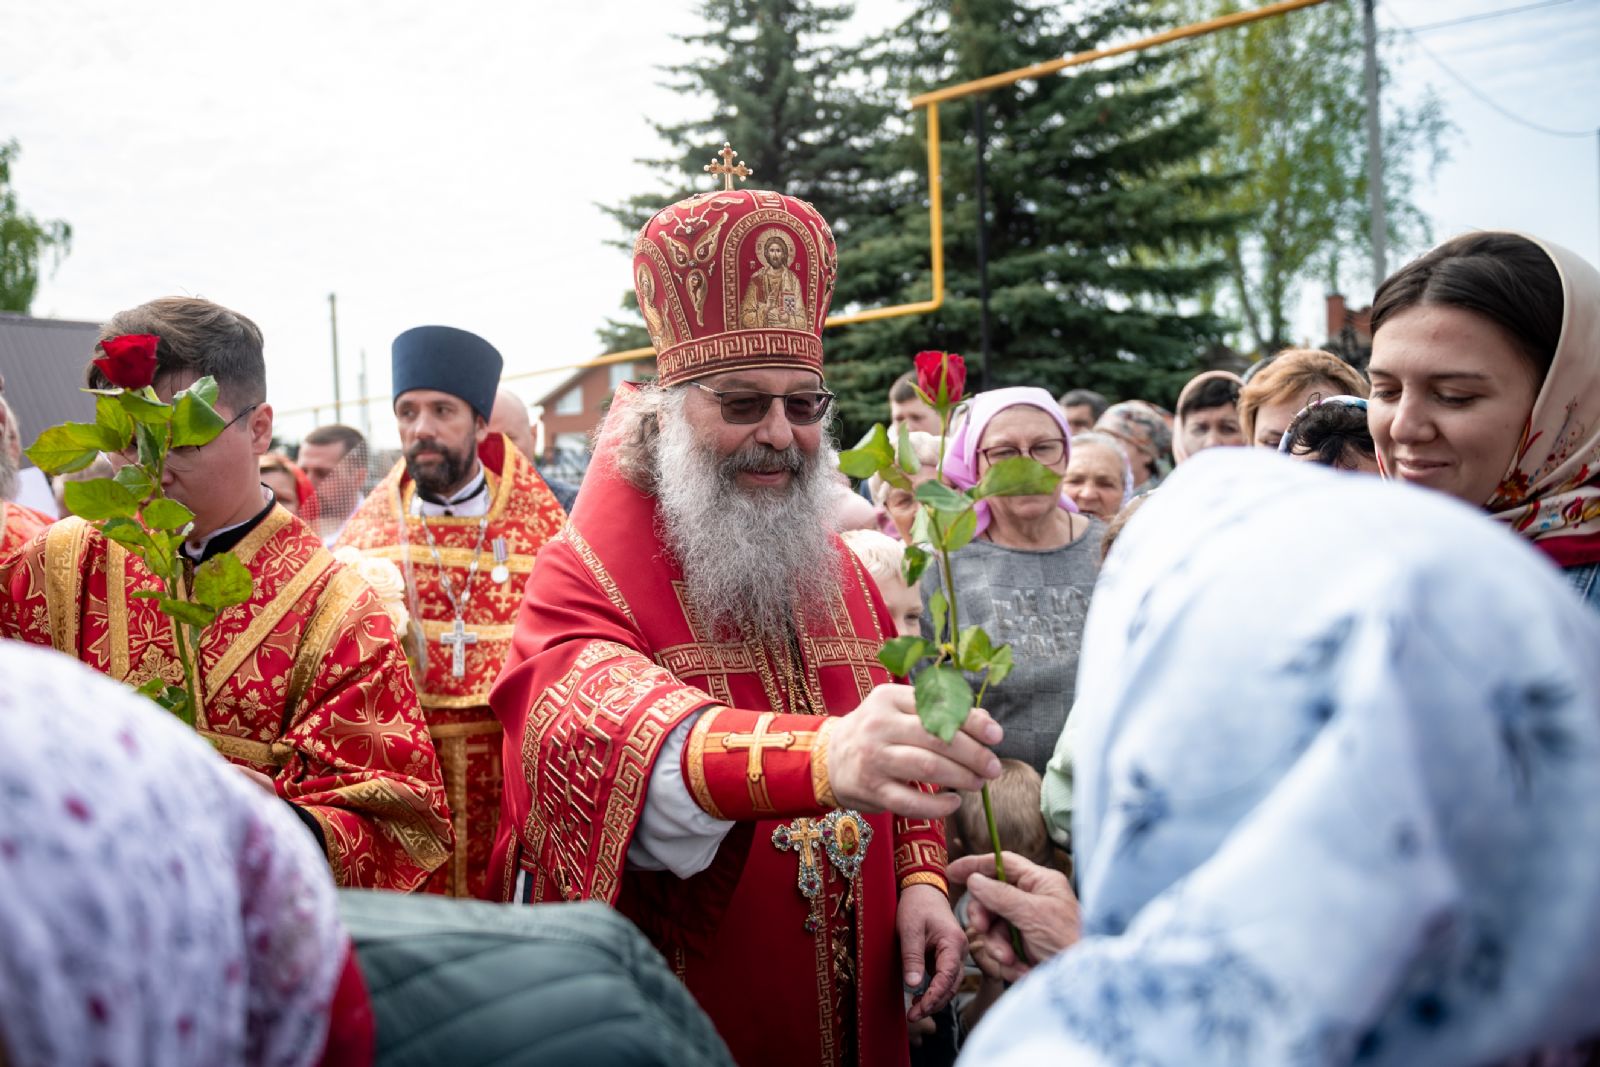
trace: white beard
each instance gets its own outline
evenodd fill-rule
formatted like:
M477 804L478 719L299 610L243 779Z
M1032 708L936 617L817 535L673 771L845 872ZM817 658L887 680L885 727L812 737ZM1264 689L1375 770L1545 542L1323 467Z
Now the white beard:
M756 443L729 457L718 457L684 418L681 395L669 395L662 406L654 458L654 478L663 540L682 566L690 603L718 641L746 636L768 643L786 642L797 635L796 620L802 612L822 606L836 581L838 555L831 524L835 490L830 467L832 450L824 445L809 457L793 446L783 454ZM792 470L788 487L770 490L742 488L734 478L741 470Z

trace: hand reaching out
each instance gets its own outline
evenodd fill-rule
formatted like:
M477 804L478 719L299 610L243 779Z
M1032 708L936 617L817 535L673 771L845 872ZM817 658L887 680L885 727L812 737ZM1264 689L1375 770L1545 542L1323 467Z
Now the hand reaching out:
M966 856L950 865L948 876L952 883L965 883L970 897L968 905L968 938L974 961L985 974L1012 982L1020 978L1035 964L1044 961L1077 941L1081 932L1079 905L1067 877L1059 872L1033 863L1016 854L1003 853L1009 884L996 881L993 854ZM1027 959L1019 960L1009 938L1012 927L1021 935Z

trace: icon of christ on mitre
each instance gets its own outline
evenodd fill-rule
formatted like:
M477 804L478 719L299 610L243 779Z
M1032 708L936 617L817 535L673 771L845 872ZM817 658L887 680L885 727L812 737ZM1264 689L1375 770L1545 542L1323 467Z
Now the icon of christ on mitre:
M873 581L831 530L834 485L821 338L838 266L830 227L810 204L772 191L732 188L748 171L727 146L710 168L726 185L663 208L641 230L633 250L636 292L657 353L658 381L619 388L567 527L540 553L526 590L509 659L490 701L505 730L505 801L494 870L504 900L604 900L641 926L701 1003L741 1064L904 1064L907 1060L905 986L918 991L908 1015L922 1019L952 996L966 939L948 908L942 819L960 805L952 789L975 789L1000 771L991 751L1000 727L979 711L948 746L920 727L909 686L894 684L875 657L893 624Z

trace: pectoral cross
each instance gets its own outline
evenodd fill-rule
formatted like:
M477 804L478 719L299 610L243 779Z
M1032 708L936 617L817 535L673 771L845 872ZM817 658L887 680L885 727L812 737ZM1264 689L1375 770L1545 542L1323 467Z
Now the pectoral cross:
M452 676L458 678L465 676L465 667L466 647L478 643L478 634L466 631L463 620L459 616L454 619L452 630L440 637L441 643L452 648Z
M770 712L760 714L753 733L728 733L723 739L724 750L749 749L747 776L751 784L760 781L764 773L763 764L764 751L769 748L781 751L789 748L797 742L795 734L787 731L774 734L767 732L777 714Z
M803 895L810 899L816 898L820 893L822 886L817 847L822 837L821 831L814 820L801 818L777 827L772 834L773 843L780 850L797 852L799 862L798 885Z
M722 176L725 182L724 189L728 191L734 190L734 180L736 176L742 180L753 174L753 170L740 161L735 165L736 154L731 148L729 143L725 142L723 148L711 162L703 168L707 173ZM717 157L721 158L721 163L717 163Z

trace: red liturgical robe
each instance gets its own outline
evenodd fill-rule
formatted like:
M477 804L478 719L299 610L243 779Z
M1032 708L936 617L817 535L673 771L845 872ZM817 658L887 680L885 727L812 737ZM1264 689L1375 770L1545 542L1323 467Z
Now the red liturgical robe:
M613 904L646 932L704 1006L741 1064L898 1064L908 1059L895 919L898 889L919 881L944 886L944 842L940 825L834 810L825 764L827 718L853 710L873 687L890 680L875 659L888 617L871 580L841 545L837 589L825 611L802 620L798 659L786 648L714 641L686 604L681 570L657 538L654 501L620 477L605 452L595 456L568 527L540 553L522 605L507 666L491 698L505 731L506 797L494 872L503 898L511 899L519 870L526 876L525 897L537 901L597 899ZM698 713L681 757L684 779L701 809L735 823L708 868L691 877L627 868L627 852L642 813L654 765L669 733Z
M446 860L452 837L440 773L389 616L360 576L336 563L306 525L276 506L232 551L251 572L254 587L250 601L226 609L202 633L200 652L203 704L196 728L224 757L273 777L278 794L316 821L338 885L411 891ZM183 680L169 621L150 601L130 594L159 585L139 560L77 517L55 523L0 567L0 636L51 646L118 680L135 686L157 674L175 685Z
M0 563L4 562L32 538L51 524L54 520L32 508L9 501L0 500Z
M427 521L437 552L430 549L420 518L410 511L416 488L399 461L345 525L336 544L396 562L411 584L410 607L426 638L427 658L418 694L441 765L457 843L449 862L433 874L425 888L431 892L480 897L487 894L487 873L499 817L502 782L500 726L489 709L489 692L504 663L518 606L536 551L565 524L565 512L528 460L500 434L490 434L478 451L488 479L490 503L480 529L480 517L429 517ZM464 632L473 642L465 646L462 676L454 675L452 649L441 642L451 632L455 611L439 577L441 565L449 572L453 591L463 598ZM496 543L505 546L504 570L497 573Z

